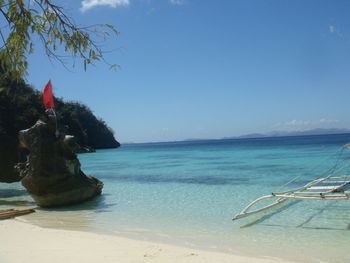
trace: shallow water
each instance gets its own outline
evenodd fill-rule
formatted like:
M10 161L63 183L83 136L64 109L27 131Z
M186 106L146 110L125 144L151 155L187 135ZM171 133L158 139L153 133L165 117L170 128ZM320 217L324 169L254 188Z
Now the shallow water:
M339 161L338 165L347 165L350 152L344 151L341 155L337 154L342 145L350 141L350 135L317 136L184 142L123 145L120 149L104 150L79 156L84 172L102 180L105 184L103 195L82 205L51 210L41 209L36 213L21 218L41 226L78 230L85 230L125 236L138 239L144 239L179 244L188 246L261 256L267 255L288 258L308 262L350 262L349 250L350 238L350 201L299 201L289 202L279 209L274 210L264 216L259 215L233 222L231 218L250 202L256 198L270 193L297 175L303 175L288 187L297 187L318 176ZM0 208L8 206L30 206L35 205L19 184L1 184L0 189ZM347 166L342 173L350 173Z

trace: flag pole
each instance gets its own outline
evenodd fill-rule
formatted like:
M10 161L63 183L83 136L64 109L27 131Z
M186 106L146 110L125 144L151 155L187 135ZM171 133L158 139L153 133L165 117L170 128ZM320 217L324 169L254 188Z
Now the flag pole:
M55 119L55 133L57 139L59 136L58 125L57 116L55 111L54 108L51 108L53 114Z

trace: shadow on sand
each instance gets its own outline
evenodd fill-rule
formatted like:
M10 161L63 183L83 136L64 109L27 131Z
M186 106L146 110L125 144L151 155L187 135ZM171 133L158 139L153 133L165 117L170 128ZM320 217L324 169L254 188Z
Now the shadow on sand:
M106 212L110 212L112 207L113 207L117 204L115 203L111 204L107 204L106 201L106 197L110 194L102 194L102 195L95 197L92 199L79 204L72 205L68 206L57 207L47 208L38 208L39 210L46 211L56 211L60 212L67 211L75 211L94 210L99 213Z

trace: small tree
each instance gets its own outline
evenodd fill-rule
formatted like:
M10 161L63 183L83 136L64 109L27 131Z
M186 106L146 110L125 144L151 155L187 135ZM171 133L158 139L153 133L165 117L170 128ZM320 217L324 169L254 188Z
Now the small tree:
M64 57L70 57L74 60L80 57L83 61L85 71L88 64L92 64L97 61L101 60L108 64L111 68L116 68L116 65L112 65L106 62L104 58L104 52L94 39L94 37L102 37L104 41L111 33L116 36L120 33L111 25L107 24L100 24L88 26L77 26L61 6L54 4L52 0L0 0L0 12L3 17L0 30L0 42L4 43L0 49L0 66L9 74L13 77L18 78L24 76L28 67L27 55L34 52L34 44L36 37L40 40L48 57L59 61L65 66Z

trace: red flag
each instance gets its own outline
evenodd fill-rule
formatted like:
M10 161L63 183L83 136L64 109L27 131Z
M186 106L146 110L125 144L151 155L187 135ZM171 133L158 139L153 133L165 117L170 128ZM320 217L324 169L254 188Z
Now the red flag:
M43 101L45 108L45 109L54 108L54 99L53 101L52 87L51 82L50 79L44 88L43 93Z

